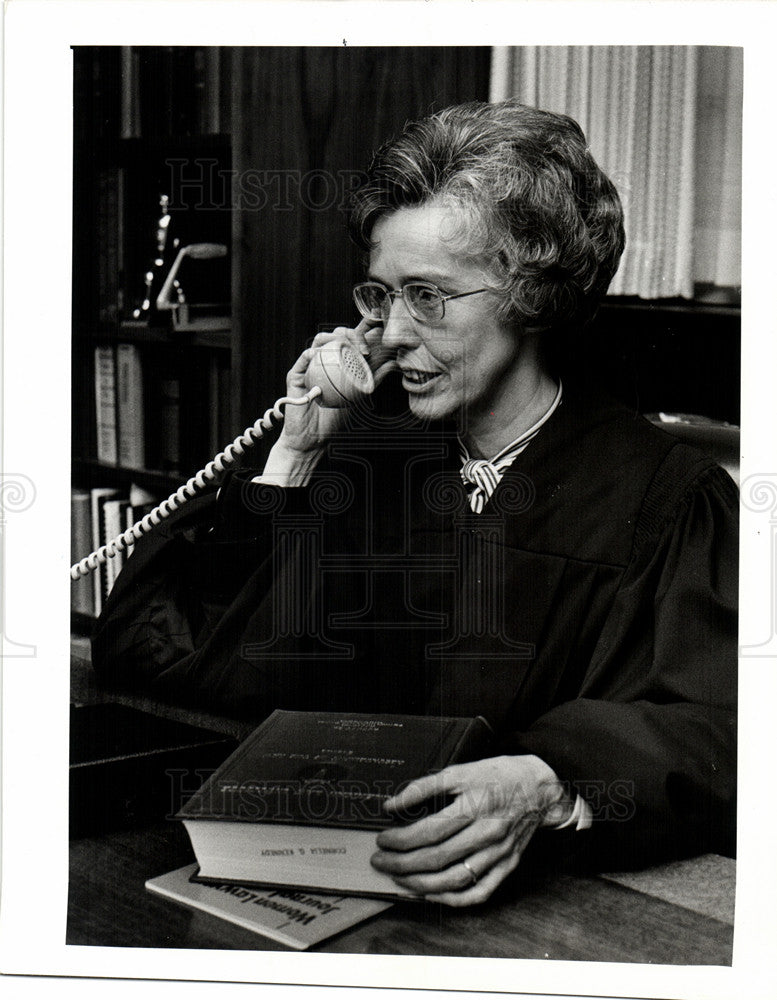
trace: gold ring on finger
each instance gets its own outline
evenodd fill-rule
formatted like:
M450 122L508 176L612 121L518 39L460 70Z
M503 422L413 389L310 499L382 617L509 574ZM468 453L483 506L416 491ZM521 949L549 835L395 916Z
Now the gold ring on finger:
M469 874L471 881L471 885L475 885L478 881L478 875L468 863L467 861L462 861L461 863L465 868Z

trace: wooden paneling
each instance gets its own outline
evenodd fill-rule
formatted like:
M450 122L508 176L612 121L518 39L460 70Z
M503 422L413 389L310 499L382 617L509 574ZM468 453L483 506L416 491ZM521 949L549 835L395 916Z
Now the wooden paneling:
M356 322L349 291L362 272L357 252L347 237L343 200L357 173L364 169L374 149L413 118L456 102L487 98L490 51L486 48L247 48L233 51L234 65L233 146L234 260L233 287L236 384L239 388L238 411L242 425L252 420L283 391L286 372L319 325Z

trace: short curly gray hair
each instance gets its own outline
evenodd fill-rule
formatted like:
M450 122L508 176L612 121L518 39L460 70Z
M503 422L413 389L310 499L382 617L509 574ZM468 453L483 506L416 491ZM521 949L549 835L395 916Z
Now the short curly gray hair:
M451 239L495 276L494 288L504 294L501 318L535 330L560 329L584 326L593 316L616 270L624 245L623 212L616 188L593 160L580 126L571 118L508 101L491 104L477 102L451 107L407 125L399 136L383 145L375 154L364 183L353 193L350 222L352 237L365 252L371 250L371 232L379 218L399 208L416 206L433 200L451 206L458 221Z

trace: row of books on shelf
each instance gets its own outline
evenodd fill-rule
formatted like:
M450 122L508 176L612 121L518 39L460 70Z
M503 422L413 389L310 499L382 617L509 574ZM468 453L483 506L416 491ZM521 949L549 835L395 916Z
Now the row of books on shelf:
M71 489L71 557L74 563L79 561L125 531L152 510L159 500L143 489L134 485L127 491L106 487L83 490L75 488ZM125 552L117 553L91 574L71 583L71 610L89 617L95 617L100 614L103 605L132 549L131 545Z
M102 344L95 348L95 395L98 462L130 469L152 469L176 475L189 474L205 463L234 437L231 431L229 382L230 372L228 360L216 352L208 352L201 363L158 361L152 356L146 357L136 343Z

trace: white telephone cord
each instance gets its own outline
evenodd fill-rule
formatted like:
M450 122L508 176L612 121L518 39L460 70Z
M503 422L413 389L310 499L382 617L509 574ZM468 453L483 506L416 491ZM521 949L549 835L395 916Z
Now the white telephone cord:
M236 461L236 457L241 455L277 423L284 419L284 406L289 405L307 405L322 393L321 387L314 385L306 395L296 398L287 396L279 398L255 423L241 434L201 470L133 526L70 568L70 577L74 581L92 572L110 558L123 551L205 488L218 482Z

